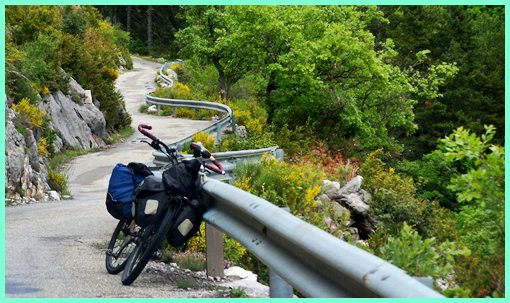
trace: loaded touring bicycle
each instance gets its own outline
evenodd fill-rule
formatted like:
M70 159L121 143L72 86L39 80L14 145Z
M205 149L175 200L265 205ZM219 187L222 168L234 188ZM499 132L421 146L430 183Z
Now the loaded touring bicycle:
M221 165L200 142L193 142L190 146L194 158L186 158L175 149L168 146L149 132L151 126L140 124L137 129L150 140L144 142L167 156L169 163L156 171L151 171L146 165L139 163L117 164L113 170L110 179L106 201L106 206L109 213L119 221L112 235L106 254L106 270L113 275L122 272L122 283L127 286L134 282L151 258L157 257L160 248L166 238L169 244L175 247L179 247L198 232L204 214L207 208L200 195L205 173L225 174ZM214 165L204 163L206 159L211 161Z

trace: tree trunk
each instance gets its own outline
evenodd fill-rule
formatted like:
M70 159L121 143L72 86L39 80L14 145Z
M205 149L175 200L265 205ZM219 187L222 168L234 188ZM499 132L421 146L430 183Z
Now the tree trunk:
M147 39L148 53L151 54L152 54L153 41L152 40L152 15L153 7L150 5L149 4L147 11Z
M127 10L126 31L130 33L131 31L131 6L127 6Z
M219 80L220 96L222 100L223 100L227 99L228 95L228 91L226 85L225 74L223 68L220 63L218 58L213 58L212 61L218 72L219 76Z

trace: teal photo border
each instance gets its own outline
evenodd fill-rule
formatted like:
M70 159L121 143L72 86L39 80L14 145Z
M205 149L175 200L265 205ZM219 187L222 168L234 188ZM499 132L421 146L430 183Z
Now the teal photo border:
M509 20L510 20L507 2L503 0L489 1L475 0L477 1L455 0L437 1L409 0L405 1L385 0L363 0L355 1L351 0L341 1L319 0L266 0L250 1L236 0L232 1L218 0L207 1L203 0L188 0L178 1L150 0L151 5L246 5L250 4L265 5L388 5L505 5L505 88L510 78L508 66L509 43L508 38ZM2 46L1 50L2 56L1 72L0 77L2 84L0 88L3 103L0 109L0 117L2 130L1 135L2 139L0 143L2 160L1 165L3 173L0 178L5 187L5 74L5 6L10 5L70 5L74 4L85 5L96 5L105 4L105 0L82 1L84 0L71 1L41 0L37 1L23 0L6 0L4 4L0 6L0 18L2 27L0 39ZM506 299L372 299L354 299L350 298L344 299L318 299L314 298L308 299L230 299L216 298L212 299L162 298L154 299L128 298L129 302L193 302L197 301L204 302L222 302L226 300L230 302L251 302L255 303L272 301L283 302L294 302L303 300L307 302L374 302L438 302L446 300L450 302L456 302L469 300L469 302L488 301L502 301ZM2 191L1 197L4 202L0 210L0 226L3 232L0 238L0 244L3 248L0 252L0 272L2 279L0 286L0 302L54 302L64 298L5 298L5 191ZM126 301L126 299L114 298L66 298L65 302L115 302ZM146 5L148 1L130 0L109 0L107 5ZM506 123L509 115L508 102L510 98L509 92L505 89L505 142L509 142L507 136L510 129ZM506 203L508 200L505 196L505 226L509 226ZM505 258L509 249L508 236L505 234ZM510 278L505 274L505 284L508 288ZM505 175L505 192L510 188ZM509 264L507 259L504 272L508 273ZM506 162L504 168L508 171L509 166ZM508 144L504 143L506 150Z

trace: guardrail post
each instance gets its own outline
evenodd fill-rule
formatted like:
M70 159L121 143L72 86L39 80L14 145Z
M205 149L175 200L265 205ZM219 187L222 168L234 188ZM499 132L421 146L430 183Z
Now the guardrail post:
M221 140L221 128L219 124L217 124L216 127L216 142L220 142Z
M218 229L210 224L206 223L206 263L207 276L218 277L216 276L224 277L223 239L223 233Z
M157 106L157 114L159 115L160 114L161 106L160 104L155 105Z
M276 149L275 154L275 158L282 162L284 161L284 150L282 149Z
M269 278L270 294L270 298L293 298L293 287L289 284L282 278L277 274L269 267ZM290 210L287 206L280 209L290 212Z

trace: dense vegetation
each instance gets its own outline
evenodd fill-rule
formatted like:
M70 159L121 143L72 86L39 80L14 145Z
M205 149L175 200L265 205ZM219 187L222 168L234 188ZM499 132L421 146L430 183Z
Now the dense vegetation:
M282 206L289 206L292 213L322 228L327 210L319 210L314 198L320 193L320 179L329 178L345 182L358 173L364 177L363 187L372 194L371 213L378 223L375 233L370 235L366 249L389 260L414 275L429 276L446 281L448 288L444 293L450 296L503 296L504 286L504 153L503 40L504 16L502 7L428 7L263 7L168 7L181 22L172 42L178 51L169 50L167 57L185 59L185 66L174 66L181 82L174 92L157 91L158 95L169 97L185 88L187 98L213 100L230 104L251 104L251 127L243 120L239 124L247 126L249 140L265 139L266 144L273 142L284 148L288 161L283 163L267 158L260 164L242 167L237 170L236 185ZM258 272L263 279L266 273L262 265L228 238L225 243L228 257ZM242 117L244 111L234 106L234 113ZM340 222L349 220L341 216L334 219ZM223 142L211 148L222 149Z
M121 97L114 87L114 82L118 75L117 69L122 66L130 68L132 64L127 48L129 44L129 34L105 21L94 7L78 6L6 6L6 93L15 104L25 98L35 105L41 101L40 95L50 94L58 90L68 94L69 78L72 77L86 89L90 89L94 98L99 101L101 111L105 114L108 131L115 131L130 125L130 120L120 116L119 106L123 106ZM119 56L125 60L124 65Z

